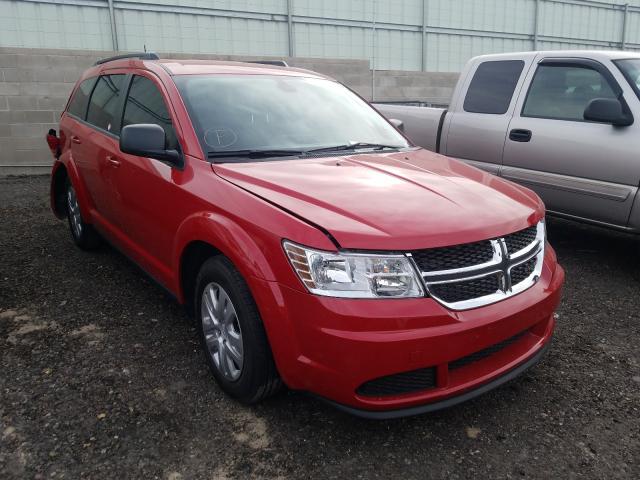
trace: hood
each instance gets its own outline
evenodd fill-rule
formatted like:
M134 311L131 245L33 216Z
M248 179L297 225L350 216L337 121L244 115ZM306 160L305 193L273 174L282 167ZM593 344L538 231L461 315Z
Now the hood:
M408 250L453 245L492 238L522 229L538 221L544 214L544 207L538 196L529 190L460 162L422 149L403 152L362 154L346 156L240 163L213 164L212 169L222 178L328 231L343 249Z

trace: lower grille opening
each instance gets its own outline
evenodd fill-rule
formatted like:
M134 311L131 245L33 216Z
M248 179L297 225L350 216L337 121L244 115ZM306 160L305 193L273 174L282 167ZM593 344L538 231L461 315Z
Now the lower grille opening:
M378 378L364 383L356 391L357 394L365 396L388 396L414 392L428 389L436 387L436 367L429 367Z
M478 351L449 363L449 370L454 370L468 365L488 357L500 351L516 342L529 332L526 330L516 335L496 344L490 346L482 350Z

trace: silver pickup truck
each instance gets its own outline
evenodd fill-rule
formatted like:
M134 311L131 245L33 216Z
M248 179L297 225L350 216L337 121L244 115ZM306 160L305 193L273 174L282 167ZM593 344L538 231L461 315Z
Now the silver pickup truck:
M552 214L631 232L640 233L640 66L640 53L603 51L550 51L489 55L472 58L461 73L448 110L433 108L375 104L379 111L404 129L405 134L417 145L453 157L500 176L529 187L539 194Z

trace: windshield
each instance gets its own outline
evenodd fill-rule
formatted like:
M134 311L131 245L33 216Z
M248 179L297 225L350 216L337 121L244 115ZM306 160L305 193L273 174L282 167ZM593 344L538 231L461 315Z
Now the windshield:
M622 60L615 60L614 62L621 71L634 90L637 96L640 97L640 59L626 59Z
M305 151L319 148L357 144L378 144L400 148L409 147L407 141L375 110L345 87L333 81L301 77L256 75L230 76L185 75L174 78L186 105L205 153L246 151L289 150Z

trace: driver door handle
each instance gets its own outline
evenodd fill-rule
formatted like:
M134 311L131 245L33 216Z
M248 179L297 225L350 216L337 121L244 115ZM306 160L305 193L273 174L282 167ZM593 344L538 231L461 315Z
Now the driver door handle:
M76 144L80 144L82 143L79 137L74 135L72 136L71 137L71 141Z
M512 129L509 134L509 139L513 141L520 142L529 142L532 137L532 133L530 130L522 129Z
M115 168L118 168L121 164L121 163L117 158L110 155L109 154L106 158L109 165Z

